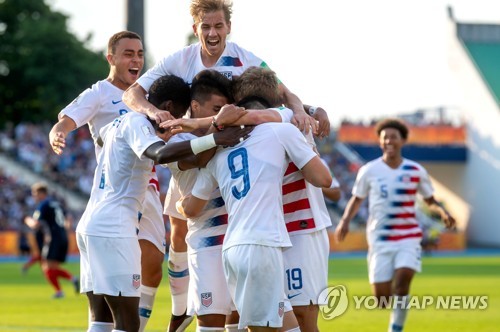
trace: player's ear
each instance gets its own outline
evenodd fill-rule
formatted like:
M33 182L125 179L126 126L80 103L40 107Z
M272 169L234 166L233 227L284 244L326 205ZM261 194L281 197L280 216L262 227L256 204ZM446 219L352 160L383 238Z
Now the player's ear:
M228 30L227 34L229 35L231 32L231 22L230 20L227 24L228 28Z
M197 25L195 22L192 26L194 36L197 37L198 37L197 29Z
M106 58L108 62L111 66L115 65L114 62L114 60L113 55L108 53L106 56Z

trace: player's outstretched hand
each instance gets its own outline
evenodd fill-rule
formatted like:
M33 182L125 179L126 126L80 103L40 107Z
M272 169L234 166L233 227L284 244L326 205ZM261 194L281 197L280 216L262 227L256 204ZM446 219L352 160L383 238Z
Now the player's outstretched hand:
M330 122L327 113L323 108L319 107L317 107L315 112L313 116L314 119L319 122L318 127L318 131L317 136L322 139L323 138L328 137L330 133Z
M159 127L170 131L173 135L181 133L188 133L200 128L199 123L197 119L189 118L182 118L180 119L168 120L159 124Z
M248 138L251 131L253 130L254 126L245 126L241 125L241 126L228 127L221 131L215 132L214 135L215 142L217 145L228 146L233 146L238 144Z
M160 110L156 108L152 108L154 109L150 109L147 113L148 117L153 120L158 124L162 124L161 123L166 121L175 119L170 113L170 112L164 110Z
M226 104L221 108L219 112L215 118L216 123L220 126L225 127L229 126L235 122L248 112L242 107L236 106L232 104Z
M338 242L342 242L345 238L347 234L349 231L349 223L341 219L335 230L335 238L337 241Z
M50 146L57 155L61 155L63 152L64 147L65 149L65 134L62 132L56 132L52 133L52 131L49 135Z
M446 212L442 215L442 219L447 229L451 229L455 228L456 224L456 220L448 213Z
M294 113L291 123L295 125L301 131L307 133L305 134L308 134L310 129L314 135L318 135L318 124L316 120L312 117L304 112L297 112L299 113Z

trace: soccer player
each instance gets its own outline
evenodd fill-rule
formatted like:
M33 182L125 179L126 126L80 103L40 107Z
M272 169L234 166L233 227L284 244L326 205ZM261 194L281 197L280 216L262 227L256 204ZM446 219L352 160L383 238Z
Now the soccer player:
M284 288L282 248L290 245L283 219L281 193L282 177L287 165L286 156L290 157L303 171L307 179L315 185L329 187L332 181L330 174L296 128L289 124L275 124L269 123L257 126L249 139L231 148L219 149L206 168L201 170L191 194L178 204L178 209L188 217L195 217L203 210L211 194L218 184L227 208L229 217L227 230L223 245L223 262L226 279L233 300L240 315L239 328L248 327L250 331L274 331L281 327L284 310L283 292ZM241 106L262 108L261 102L248 100Z
M140 251L137 235L139 224L138 214L142 209L141 204L144 199L149 180L150 171L154 163L166 163L208 150L218 145L234 145L250 132L246 129L217 133L189 141L165 145L164 140L170 139L170 134L159 129L155 123L142 114L131 112L118 117L111 123L102 128L99 134L104 143L99 159L90 200L77 228L77 241L81 256L81 277L82 291L87 293L91 310L95 313L94 299L103 297L111 309L115 330L134 331L139 330L139 303L141 271ZM172 75L158 79L149 91L150 101L158 99L152 96L160 93L157 89L163 89L162 104L154 103L160 109L164 108L176 117L183 116L189 105L189 86L180 78Z
M49 197L47 184L41 183L34 183L31 188L33 198L38 205L32 217L26 217L25 223L34 230L43 229L44 238L41 253L41 263L42 269L46 278L56 291L52 298L63 298L64 294L59 283L59 278L70 280L73 284L77 293L79 293L79 280L68 271L59 266L66 261L68 250L67 224L63 210L59 203L55 200Z
M86 90L64 109L59 114L59 120L52 129L49 135L51 146L56 154L62 154L65 147L65 139L69 132L87 124L95 143L96 159L101 150L97 143L98 133L101 128L112 121L117 117L131 111L122 101L122 96L125 90L137 80L144 64L144 51L140 36L133 32L127 31L122 31L111 36L108 43L107 60L110 66L109 74L107 78L96 83L90 88ZM139 236L139 241L141 249L142 277L140 310L141 320L141 327L139 331L143 331L152 312L155 296L162 278L162 265L165 253L165 229L159 192L159 182L153 166L151 176L142 213ZM104 321L112 321L111 313L108 312L107 316L103 317ZM96 321L94 316L90 321ZM104 302L103 307L107 307Z
M174 74L191 83L194 76L203 69L215 69L230 78L239 75L247 68L251 66L259 66L268 67L264 61L235 43L226 41L227 36L231 31L232 2L225 0L192 0L190 10L194 22L192 28L199 41L161 60L126 91L122 100L132 109L147 115L158 122L173 119L165 112L160 112L146 100L146 93L149 87L156 78L166 74ZM184 241L187 231L185 223L178 223L173 218L171 237L171 247L169 251L169 280L173 288L178 295L173 296L173 310L169 332L175 332L178 324L182 324L184 319L191 319L184 314L186 309L185 305L187 292L188 280L187 271L185 267L187 259L187 248ZM280 94L282 99L294 112L294 121L301 130L307 130L311 127L315 133L318 127L317 119L322 130L317 134L323 137L328 135L330 128L328 117L325 110L318 108L313 118L304 112L302 102L284 84L280 83Z
M368 163L360 168L352 191L352 196L335 231L335 235L338 241L343 241L349 230L349 223L356 214L363 200L369 197L369 218L367 224L369 280L372 286L372 292L377 297L380 307L389 306L392 297L392 312L388 331L402 331L405 323L411 282L415 273L421 271L421 248L422 232L416 218L416 207L417 193L422 195L426 204L440 213L442 219L448 228L455 226L455 220L449 213L433 196L434 191L428 174L424 168L418 163L403 157L401 151L408 137L408 128L401 120L388 118L381 121L375 126L383 156Z

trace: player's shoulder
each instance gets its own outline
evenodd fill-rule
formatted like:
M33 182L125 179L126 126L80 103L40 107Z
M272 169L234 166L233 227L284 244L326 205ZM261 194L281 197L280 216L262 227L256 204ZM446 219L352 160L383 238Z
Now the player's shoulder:
M382 157L380 157L373 160L369 161L360 167L359 171L363 173L372 172L370 171L375 171L381 167L385 166L384 165L384 161L383 163Z
M195 43L186 46L175 52L163 58L163 61L169 61L173 59L191 58L195 55L199 54L201 46L199 43Z
M424 171L425 173L425 168L419 163L415 161L408 159L404 158L402 164L401 169L407 171Z

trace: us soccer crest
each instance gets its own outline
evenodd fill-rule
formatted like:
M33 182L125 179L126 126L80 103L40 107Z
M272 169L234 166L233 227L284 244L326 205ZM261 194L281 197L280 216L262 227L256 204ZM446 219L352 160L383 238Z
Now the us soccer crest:
M283 317L284 311L284 302L279 302L279 306L278 311L279 317Z
M207 292L205 293L201 293L201 302L203 306L208 307L212 304L212 294L211 292Z
M139 288L141 283L140 278L141 280L140 274L133 274L132 279L132 286L137 289Z

